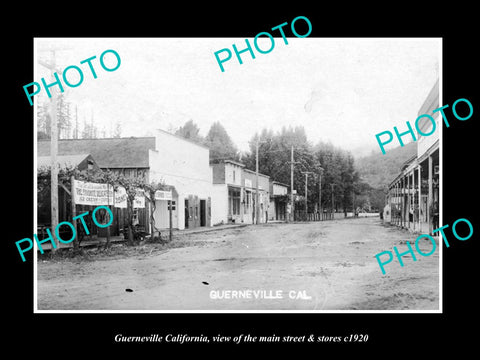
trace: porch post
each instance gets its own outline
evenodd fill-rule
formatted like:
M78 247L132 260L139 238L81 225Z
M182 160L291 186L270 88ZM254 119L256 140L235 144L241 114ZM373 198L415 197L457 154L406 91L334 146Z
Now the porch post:
M427 211L428 217L427 215L429 230L430 234L433 230L433 215L431 211L432 202L433 196L433 159L431 155L428 158L428 200Z
M418 229L421 233L421 204L422 200L421 185L422 185L421 178L421 167L419 164L417 168L418 172Z

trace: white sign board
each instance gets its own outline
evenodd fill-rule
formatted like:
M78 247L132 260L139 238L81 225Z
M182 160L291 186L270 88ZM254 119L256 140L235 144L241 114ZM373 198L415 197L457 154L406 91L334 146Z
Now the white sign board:
M286 186L279 185L277 184L273 184L273 190L272 188L273 194L274 195L285 195L289 192L288 191Z
M127 208L127 196L125 188L119 186L115 192L113 191L113 187L106 184L86 182L78 180L74 180L73 187L73 193L75 204L82 205L91 205L95 206L104 205L113 205L119 208ZM136 208L145 208L145 199L143 191L144 190L138 189L134 200L133 207Z
M157 190L155 193L155 200L172 200L172 191L167 191Z
M127 194L125 188L121 186L120 185L115 193L115 207L120 208L126 208L127 206ZM133 204L133 208L145 208L145 198L143 190L137 188L137 192L135 196Z
M73 180L73 193L75 204L84 205L91 205L95 206L104 205L113 205L113 187L106 184L94 183L86 182L77 180ZM108 196L106 195L108 190Z

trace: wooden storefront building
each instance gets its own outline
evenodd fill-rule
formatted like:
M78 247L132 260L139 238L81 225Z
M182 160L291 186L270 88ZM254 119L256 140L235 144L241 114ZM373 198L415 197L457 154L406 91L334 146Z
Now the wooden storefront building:
M433 110L439 108L439 84L438 79L419 110L417 115L430 114L436 121L436 130L430 136L423 136L418 133L417 146L417 154L402 166L400 174L390 183L387 198L387 208L390 213L387 219L393 224L420 233L430 233L439 226L440 200L440 129L442 122L438 112L432 114ZM426 134L431 132L433 125L429 118L422 118L419 122L419 129Z

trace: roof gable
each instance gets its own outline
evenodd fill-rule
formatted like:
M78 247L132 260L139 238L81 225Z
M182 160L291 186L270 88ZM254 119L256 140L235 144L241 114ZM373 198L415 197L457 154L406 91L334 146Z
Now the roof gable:
M155 137L131 137L129 138L115 138L93 139L64 139L58 140L58 155L64 155L91 154L100 168L149 168L149 150L155 150ZM50 156L50 140L38 140L37 145L37 156Z
M57 156L57 162L60 168L64 169L70 167L79 167L79 169L87 166L87 161L91 161L94 166L98 167L98 166L92 156L88 154L77 154L75 155L63 155ZM51 167L51 156L37 156L37 169L44 167Z

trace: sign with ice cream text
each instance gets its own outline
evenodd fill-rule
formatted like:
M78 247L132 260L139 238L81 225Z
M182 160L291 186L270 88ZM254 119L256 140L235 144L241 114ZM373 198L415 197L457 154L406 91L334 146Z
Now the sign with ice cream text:
M127 208L127 194L125 188L120 186L114 191L113 186L107 184L99 183L86 182L78 180L73 180L73 193L75 204L80 205L89 205L93 206L106 205L112 205L118 208ZM143 190L138 189L137 194L135 197L133 205L134 208L145 208L145 199Z
M73 196L75 204L82 205L90 205L94 206L103 205L113 205L113 196L114 192L112 186L108 186L108 184L87 182L82 181L78 180L73 180Z

